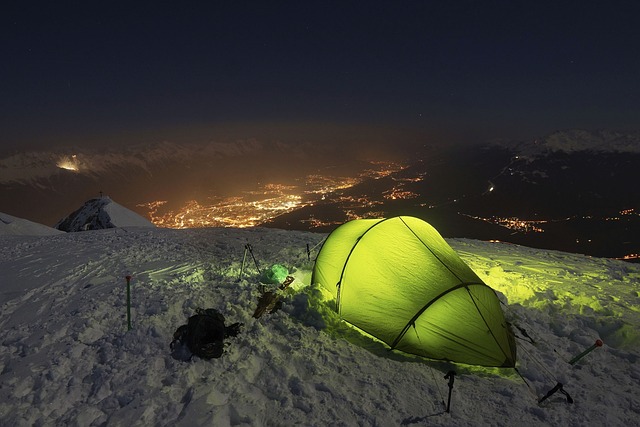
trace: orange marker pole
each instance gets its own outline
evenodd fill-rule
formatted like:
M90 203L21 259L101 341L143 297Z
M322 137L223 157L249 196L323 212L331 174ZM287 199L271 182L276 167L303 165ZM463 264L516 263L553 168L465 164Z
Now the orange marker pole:
M581 353L569 361L569 364L573 365L589 353L598 347L600 347L603 345L603 341L599 339L597 339L594 344L586 349Z

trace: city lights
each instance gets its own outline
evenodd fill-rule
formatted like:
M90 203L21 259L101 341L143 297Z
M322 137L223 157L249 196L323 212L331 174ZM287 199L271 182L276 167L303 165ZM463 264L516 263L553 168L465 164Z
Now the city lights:
M463 215L475 219L502 226L502 227L513 230L516 232L522 232L526 233L531 232L543 233L544 229L539 226L548 222L547 220L525 220L513 217L495 217L485 218L477 216L462 214Z
M232 197L210 197L199 200L189 200L182 207L170 209L168 201L158 200L139 205L147 209L150 220L159 227L175 228L222 227L245 228L263 225L280 216L308 206L318 206L324 203L339 206L341 210L340 218L325 218L313 214L296 220L309 230L333 227L350 220L365 218L383 218L388 215L385 209L389 202L403 201L411 206L431 209L458 201L450 198L446 203L432 204L425 200L411 184L425 180L425 174L409 177L397 177L398 173L406 167L396 163L371 163L370 167L356 176L334 176L315 173L298 180L295 185L270 182L262 184L255 190L242 192ZM458 212L462 216L496 225L511 230L513 234L544 233L551 223L573 220L577 217L540 219L525 219L512 216L494 216L486 217ZM378 193L373 192L347 191L367 180L375 180L389 177L393 184L390 188ZM623 221L627 217L640 215L634 208L621 210L600 220L611 221ZM60 167L77 170L77 158L67 158L68 163L59 163ZM634 260L639 258L639 254L631 253L619 259ZM482 195L495 191L494 185L490 183ZM577 243L592 243L588 236ZM581 219L593 219L587 215Z
M327 195L351 188L367 179L378 179L389 176L403 169L404 164L375 162L367 169L355 177L335 177L326 175L314 174L307 176L300 185L286 185L274 183L263 184L258 190L245 192L238 196L230 197L211 197L204 200L191 200L175 211L163 211L169 201L154 201L138 205L147 209L151 222L160 227L173 228L228 227L246 228L262 224L278 216L323 200ZM348 219L355 219L361 217L349 208L375 207L384 203L365 198L338 194L336 198L346 207ZM409 198L418 196L400 188L405 181L398 181L398 187L383 196L388 199ZM312 228L329 225L315 218L310 218L304 221ZM366 217L380 217L383 213L372 211Z

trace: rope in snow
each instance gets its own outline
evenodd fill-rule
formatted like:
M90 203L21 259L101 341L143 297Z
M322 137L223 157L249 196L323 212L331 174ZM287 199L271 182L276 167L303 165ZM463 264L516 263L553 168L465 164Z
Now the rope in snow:
M434 369L431 366L427 365L429 369L433 379L434 383L436 386L436 388L441 400L441 402L446 409L445 399L444 401L444 396L441 391L434 373Z
M531 359L541 370L546 377L556 382L556 385L546 393L543 397L539 398L536 391L533 388L520 372L514 367L515 372L520 376L527 386L529 391L535 396L539 404L557 392L559 392L566 396L566 400L570 404L574 402L571 396L563 389L563 385L548 368L528 351L527 352L526 346L519 346L519 349ZM510 326L515 326L525 338L517 336L512 330L511 332L514 337L524 343L537 347L536 341L529 335L525 329L517 325L509 323ZM504 311L517 320L521 321L522 319L509 308L509 306L502 301L499 302L505 307ZM590 348L585 352L576 357L579 358L588 352L591 348ZM557 351L554 348L554 352L559 356ZM597 340L595 345L593 346L597 346Z
M309 254L313 251L319 246L320 246L326 241L327 237L326 237L322 239L316 244L316 245L309 250L308 251Z
M557 381L557 380L552 372L541 362L528 351L526 349L523 345L519 349L530 358L531 362L532 361L541 368L543 372L547 374L548 378L553 379L551 380Z
M569 394L563 389L563 385L547 367L529 352L524 348L521 347L521 349L533 362L537 364L548 377L549 378L556 382L556 385L546 393L546 395L540 398L536 395L539 404L545 400L558 391L565 395L568 403L573 403L573 400ZM529 384L519 372L516 368L516 371L521 377L525 382L530 389L532 388Z
M298 256L298 258L302 258L306 256L309 261L311 261L311 253L316 250L317 247L322 245L326 240L327 237L322 238L317 244L312 247L310 247L309 243L306 244L306 248L304 252L301 252ZM313 260L315 261L315 257Z

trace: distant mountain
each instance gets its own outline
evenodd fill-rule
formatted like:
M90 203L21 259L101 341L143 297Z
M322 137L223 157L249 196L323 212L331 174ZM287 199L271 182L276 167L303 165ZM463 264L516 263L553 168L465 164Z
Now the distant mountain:
M75 211L65 218L59 221L55 226L56 229L68 232L73 232L122 227L155 227L155 225L148 220L128 209L114 202L108 197L102 197L89 200L79 209Z
M315 154L314 160L319 160L323 155L324 148L306 143L292 144L273 142L266 143L252 139L229 142L216 142L183 144L169 142L135 145L121 147L115 146L102 149L72 147L41 151L14 152L0 159L0 184L20 184L45 185L61 176L74 175L78 177L101 178L108 176L133 176L141 174L149 176L157 175L167 168L189 174L198 168L208 166L210 170L225 169L229 166L241 167L243 162L260 159L267 163L286 158L306 159Z
M15 236L41 236L63 234L63 231L24 219L16 217L0 212L0 236L14 235Z
M122 147L102 150L77 148L72 147L47 151L31 151L14 153L0 159L0 183L35 183L52 178L56 175L72 173L82 176L98 176L115 173L119 175L128 170L135 170L153 174L158 166L170 163L178 163L186 166L196 158L209 160L245 156L265 150L265 144L252 140L233 143L213 143L201 145L163 142L154 144Z
M592 131L577 129L554 132L549 135L529 141L520 142L516 144L512 141L496 143L512 149L522 156L529 156L533 157L542 156L560 152L567 153L587 152L600 153L629 153L640 154L640 132L621 132L605 130Z

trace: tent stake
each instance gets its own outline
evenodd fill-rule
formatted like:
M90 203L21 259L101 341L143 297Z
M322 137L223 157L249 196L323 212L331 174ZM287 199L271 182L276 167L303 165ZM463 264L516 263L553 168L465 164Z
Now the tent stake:
M446 412L449 413L450 411L450 407L452 392L453 387L454 383L454 380L456 373L455 371L451 370L444 377L444 378L449 380L448 385L449 389L447 405L446 406Z

